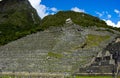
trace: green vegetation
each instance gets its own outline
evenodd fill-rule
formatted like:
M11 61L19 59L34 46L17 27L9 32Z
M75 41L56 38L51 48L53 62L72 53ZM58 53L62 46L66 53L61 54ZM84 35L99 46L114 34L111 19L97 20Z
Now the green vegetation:
M111 76L78 76L74 77L70 76L72 77L65 77L68 78L114 78ZM120 78L120 77L118 77L116 78Z
M120 31L120 29L115 27L109 26L105 23L105 21L99 19L98 17L92 16L88 14L82 13L83 12L79 13L81 12L67 11L59 11L57 14L53 15L49 15L45 17L44 18L42 21L41 27L42 29L46 29L50 27L51 26L56 26L54 27L59 26L63 26L61 25L65 24L66 19L71 18L74 23L84 27L89 27L93 26L106 28L106 31L114 33L113 32L112 30Z
M0 78L16 78L13 76L0 76Z
M37 29L37 26L33 25L26 26L22 27L16 25L8 24L0 24L0 33L1 31L0 36L0 45L3 45L9 42L20 38L29 34L37 32L37 31L41 29Z
M102 36L98 35L88 34L87 37L86 41L87 47L93 47L98 46L101 42L110 38L110 36Z
M65 24L65 20L69 18L71 18L74 23L79 25L82 26L86 27L93 26L106 26L106 23L102 20L98 19L100 18L94 17L92 16L87 14L78 12L70 11L61 11L57 13L58 14L46 16L42 21L42 27L45 29L49 27L50 26L59 26Z
M26 5L27 1L28 0L19 2L15 0L12 2L8 0L6 2L2 2L5 4L3 6L2 3L0 9L4 9L4 11L1 11L0 14L0 45L3 45L9 43L9 42L20 38L29 34L34 33L42 29L39 28L40 22L41 20L37 14L36 10L33 8L32 7L29 3L28 1L28 5L27 3ZM9 7L11 6L12 8Z
M56 58L62 58L62 54L50 52L48 52L48 56Z
M41 23L39 17L37 17L36 12L37 11L32 10L32 14L33 12L36 22L36 24L34 23L32 19L33 19L29 13L31 12L31 11L29 8L27 13L25 10L19 11L19 10L17 11L13 10L8 12L3 15L3 18L7 20L3 23L0 23L0 45L3 45L9 43L9 42L20 38L25 36L29 34L36 33L38 31L42 31L50 27L51 26L63 26L61 25L65 24L65 20L69 18L71 18L74 23L84 27L88 27L93 26L102 27L106 28L106 31L114 33L112 30L115 30L120 31L118 28L114 28L110 26L107 26L105 22L96 17L83 13L70 11L61 11L54 15L50 15L46 16L42 21L41 19ZM100 43L101 41L102 40L98 41L91 45L93 45L94 46ZM92 40L87 42L90 44L92 43ZM0 16L1 18L1 14L0 12ZM88 37L89 39L89 36Z

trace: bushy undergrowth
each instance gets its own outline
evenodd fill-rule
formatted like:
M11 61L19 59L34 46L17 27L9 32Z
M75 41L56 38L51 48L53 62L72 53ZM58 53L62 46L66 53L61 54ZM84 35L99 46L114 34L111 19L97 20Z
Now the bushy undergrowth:
M41 28L40 30L37 24L37 26L35 25L22 26L22 27L11 24L0 24L0 45L3 45L9 42L20 38L29 34L36 33L34 32L41 31Z

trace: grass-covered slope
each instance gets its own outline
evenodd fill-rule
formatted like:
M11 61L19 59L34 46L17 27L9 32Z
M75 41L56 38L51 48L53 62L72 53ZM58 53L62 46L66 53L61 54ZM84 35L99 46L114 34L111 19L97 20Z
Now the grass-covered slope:
M57 13L58 14L46 16L42 21L42 27L47 28L49 27L47 26L59 26L64 24L66 19L71 18L74 23L79 25L82 26L88 27L91 26L106 26L106 23L102 20L98 19L100 18L94 17L92 16L81 12L80 14L80 12L68 11L61 11Z
M97 17L84 13L80 12L68 11L59 11L58 13L53 15L49 15L45 17L44 18L42 21L42 25L41 23L42 29L45 29L51 26L56 26L54 27L59 26L60 26L64 24L65 24L66 19L71 18L74 23L81 26L86 27L93 27L93 26L106 28L107 31L111 32L113 32L109 30L111 29L115 30L120 31L120 29L115 27L109 26L105 23L106 22L102 20Z

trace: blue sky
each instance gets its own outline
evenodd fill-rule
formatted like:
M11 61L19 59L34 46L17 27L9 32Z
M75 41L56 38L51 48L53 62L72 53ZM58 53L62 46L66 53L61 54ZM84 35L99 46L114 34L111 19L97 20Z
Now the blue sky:
M45 17L45 16L50 14L54 14L59 11L62 10L71 10L79 12L84 12L88 14L92 14L91 15L99 17L101 19L105 20L108 25L111 25L116 27L120 27L120 8L119 3L120 5L120 0L29 0L34 8L36 9L38 13L41 18Z

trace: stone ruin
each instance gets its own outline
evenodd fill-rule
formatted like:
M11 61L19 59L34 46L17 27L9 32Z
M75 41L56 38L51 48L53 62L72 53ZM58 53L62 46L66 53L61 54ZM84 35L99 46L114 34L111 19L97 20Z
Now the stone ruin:
M67 18L69 19L66 19L66 24L72 24L73 23L71 18Z
M113 41L111 42L113 43L108 44L105 49L101 52L99 52L97 56L93 58L94 61L88 66L81 68L79 68L79 72L75 74L78 75L97 75L95 74L100 75L112 75L116 76L119 75L120 77L120 37L118 37Z
M94 61L91 63L92 64L86 67L82 68L79 69L79 73L94 73L92 74L97 73L103 74L106 73L111 73L112 69L113 71L114 64L114 60L112 58L112 54L109 53L109 51L104 52L106 53L100 52L97 57L94 57Z

